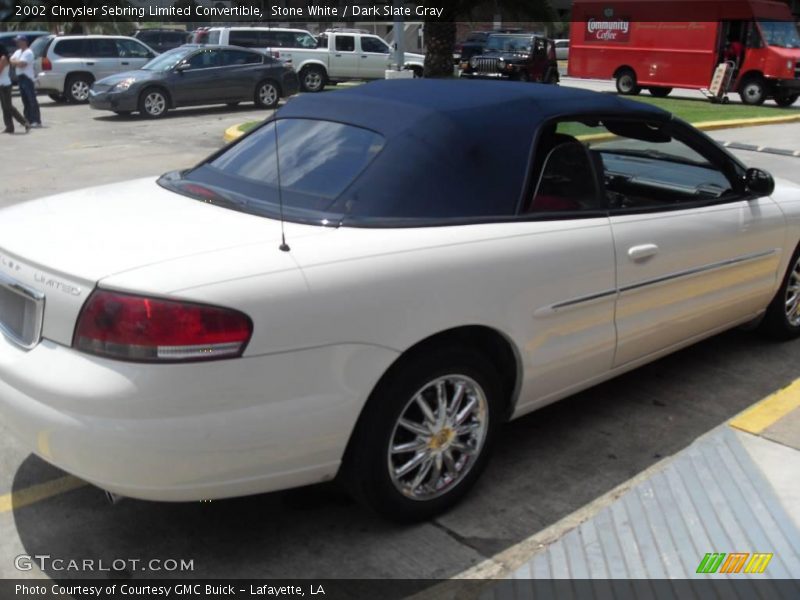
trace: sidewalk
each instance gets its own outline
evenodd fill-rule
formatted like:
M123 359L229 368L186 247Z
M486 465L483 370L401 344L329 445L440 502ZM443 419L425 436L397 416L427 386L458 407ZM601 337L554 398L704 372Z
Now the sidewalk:
M800 379L702 437L679 454L658 464L627 490L615 496L614 492L577 526L551 543L542 544L525 555L511 550L496 558L506 567L501 577L516 579L642 579L747 578L800 579Z

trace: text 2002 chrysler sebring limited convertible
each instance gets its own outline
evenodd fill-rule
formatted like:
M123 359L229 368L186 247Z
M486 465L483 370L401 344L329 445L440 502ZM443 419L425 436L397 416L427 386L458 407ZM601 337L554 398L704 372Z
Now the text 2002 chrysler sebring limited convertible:
M325 481L339 474L357 496L388 517L405 520L428 517L457 501L477 479L501 423L727 328L762 318L762 328L783 339L800 334L800 189L745 167L704 135L659 109L617 97L531 84L418 80L380 82L333 94L304 96L291 101L273 119L191 170L28 202L0 211L1 272L0 409L4 419L38 455L72 473L120 495L159 500L193 500L248 494ZM281 245L281 202L284 216L287 247Z

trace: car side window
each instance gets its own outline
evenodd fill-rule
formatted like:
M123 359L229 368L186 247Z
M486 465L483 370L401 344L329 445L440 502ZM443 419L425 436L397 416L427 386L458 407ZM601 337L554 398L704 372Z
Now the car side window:
M59 41L54 45L53 52L57 55L66 58L75 58L87 56L89 52L87 40L81 39L74 39L70 40L63 40Z
M354 36L337 35L335 38L335 50L338 52L355 52L355 40Z
M221 60L220 62L221 56L219 51L211 50L204 50L192 56L189 60L189 65L192 70L210 68L220 66Z
M151 54L147 48L141 44L132 40L121 39L117 39L116 43L120 57L125 58L151 58Z
M361 37L361 48L363 52L390 54L390 49L381 39L370 37Z
M572 136L561 134L542 135L536 151L537 159L534 174L536 181L533 193L527 206L523 206L523 213L547 213L604 210L604 202L598 191L590 152L582 143Z
M681 208L694 203L722 200L734 193L735 186L716 159L706 155L699 145L678 138L670 124L649 122L633 119L590 119L580 122L563 122L558 124L558 134L569 133L584 143L596 172L601 173L602 194L609 209L613 211L628 211Z
M294 42L293 47L302 48L315 48L317 45L317 41L310 35L306 33L299 32L297 33L293 33L294 38Z
M257 53L238 50L222 50L223 66L239 66L251 64L258 64L262 62L263 57Z
M258 31L246 31L231 30L229 36L229 43L232 45L244 47L248 48L259 47L261 44Z
M86 56L98 58L115 58L119 57L119 53L115 39L98 38L90 40L90 54Z

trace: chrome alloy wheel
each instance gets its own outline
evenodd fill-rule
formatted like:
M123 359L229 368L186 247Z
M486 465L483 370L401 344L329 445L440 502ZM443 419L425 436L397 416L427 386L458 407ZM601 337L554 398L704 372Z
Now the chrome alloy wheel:
M90 85L84 80L79 79L74 81L70 87L70 93L74 99L80 102L85 102L89 97Z
M147 113L152 116L159 116L166 110L166 99L162 93L153 91L147 94L144 101L144 108Z
M278 102L278 92L275 86L270 83L265 83L260 86L258 91L259 99L262 105L267 106L272 106Z
M397 489L408 498L421 501L430 500L448 492L464 479L480 455L488 431L489 419L488 403L484 391L476 381L463 375L447 375L429 382L414 394L401 412L391 435L388 451L388 467L391 480Z
M800 258L798 258L790 273L787 283L785 298L785 312L787 320L791 326L796 327L800 326Z

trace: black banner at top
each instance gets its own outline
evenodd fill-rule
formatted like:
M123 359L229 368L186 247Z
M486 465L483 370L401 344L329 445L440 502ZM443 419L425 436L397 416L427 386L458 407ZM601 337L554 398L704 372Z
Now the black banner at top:
M245 22L256 23L300 21L357 22L390 21L400 17L409 22L444 18L449 14L448 7L452 5L451 0L427 0L423 2L405 2L397 3L387 0L268 0L111 0L89 1L0 0L0 20L7 22L19 21L61 23L66 22L105 22L114 21L219 23L230 22Z

